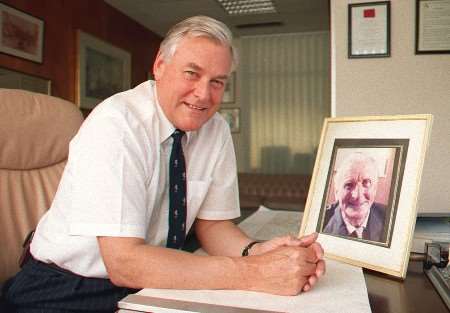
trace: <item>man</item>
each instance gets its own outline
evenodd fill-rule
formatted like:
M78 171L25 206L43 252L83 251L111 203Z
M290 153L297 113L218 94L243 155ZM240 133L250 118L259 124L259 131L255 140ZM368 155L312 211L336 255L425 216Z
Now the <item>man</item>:
M383 236L385 216L385 207L378 203L374 203L377 190L378 176L376 163L374 159L361 153L353 153L346 157L337 170L334 177L334 183L336 203L332 204L325 213L323 233L328 233L353 237L374 241L381 241Z
M68 162L52 206L39 223L31 245L32 258L7 286L6 297L20 312L77 310L85 312L113 312L118 299L139 288L224 289L251 290L283 295L294 295L310 289L324 272L323 251L314 234L301 239L285 236L257 244L229 220L239 216L236 165L231 135L225 121L217 113L227 79L238 61L230 32L223 23L203 16L187 19L172 28L162 43L154 64L155 82L146 82L132 89L107 99L93 111L71 143ZM199 256L180 251L187 231L192 227L208 256Z

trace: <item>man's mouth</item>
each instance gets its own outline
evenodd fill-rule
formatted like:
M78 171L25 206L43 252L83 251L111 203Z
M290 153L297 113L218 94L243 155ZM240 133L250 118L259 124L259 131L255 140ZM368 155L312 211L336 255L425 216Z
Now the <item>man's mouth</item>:
M190 104L186 102L183 103L186 105L190 108L195 110L202 111L206 110L208 108L205 108L193 105L194 104Z

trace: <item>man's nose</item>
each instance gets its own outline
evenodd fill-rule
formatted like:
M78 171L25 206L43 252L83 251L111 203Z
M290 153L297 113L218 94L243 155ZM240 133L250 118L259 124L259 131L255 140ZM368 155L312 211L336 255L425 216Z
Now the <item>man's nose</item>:
M352 198L355 199L360 199L361 196L363 192L363 188L361 184L359 182L352 191Z
M200 80L196 83L194 91L194 95L201 100L205 100L208 99L210 92L210 90L209 81L205 80Z

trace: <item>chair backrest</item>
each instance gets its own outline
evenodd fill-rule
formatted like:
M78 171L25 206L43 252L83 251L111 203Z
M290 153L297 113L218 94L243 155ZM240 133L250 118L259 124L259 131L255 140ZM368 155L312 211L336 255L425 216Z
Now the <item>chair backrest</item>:
M68 156L69 143L81 125L83 118L80 111L73 103L54 97L22 90L0 89L0 250L0 284L18 271L18 260L22 251L22 243L27 234L35 228L40 218L49 207L53 199Z

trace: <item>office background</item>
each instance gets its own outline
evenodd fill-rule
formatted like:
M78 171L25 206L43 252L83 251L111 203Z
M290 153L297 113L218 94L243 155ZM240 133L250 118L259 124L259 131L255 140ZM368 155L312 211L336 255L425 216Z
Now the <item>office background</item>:
M236 75L235 98L233 102L224 103L223 107L240 108L240 130L233 135L240 172L287 173L311 174L323 119L328 116L430 113L434 114L434 122L428 155L426 159L418 208L420 212L450 214L450 183L450 148L449 139L450 102L450 58L448 54L418 55L414 54L415 34L415 0L391 1L391 56L387 58L357 59L348 59L347 54L347 7L349 3L371 2L365 1L331 0L329 4L329 23L317 25L300 33L248 35L236 38L236 44L241 48L242 64ZM74 102L76 89L76 61L77 57L76 30L79 29L132 53L131 85L134 86L147 79L162 36L152 32L103 1L39 0L5 0L4 3L42 19L45 23L43 63L37 63L0 53L0 66L51 80L52 86L52 95ZM311 21L320 18L311 11Z

